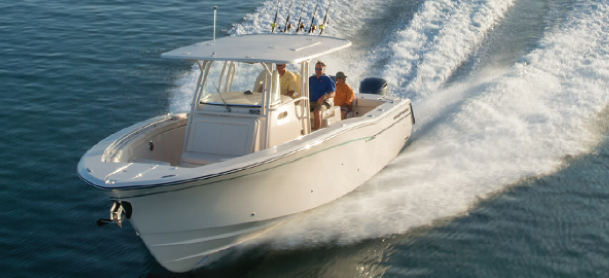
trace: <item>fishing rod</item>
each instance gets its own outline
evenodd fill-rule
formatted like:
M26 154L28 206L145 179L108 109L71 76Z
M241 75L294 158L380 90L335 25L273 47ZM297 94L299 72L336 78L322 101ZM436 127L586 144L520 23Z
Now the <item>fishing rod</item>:
M323 21L323 24L319 27L321 30L319 35L321 35L323 32L326 26L327 19L329 11L330 6L330 2L329 1L325 14Z
M301 30L304 30L304 24L301 24L302 20L302 16L306 2L308 0L303 0L303 4L301 10L299 21L297 27L296 33L297 33Z
M280 0L278 0L277 3L277 10L275 15L273 24L272 25L272 34L277 26L276 21L277 23L278 12L279 10Z
M288 10L288 15L286 19L286 23L284 28L283 31L283 32L287 32L287 31L291 30L292 26L293 25L289 24L290 17L290 13L294 0L291 0Z
M310 28L308 32L310 33L314 32L315 28L316 30L316 25L315 27L314 23L316 12L318 8L320 0L318 0L315 8L314 11L310 26Z

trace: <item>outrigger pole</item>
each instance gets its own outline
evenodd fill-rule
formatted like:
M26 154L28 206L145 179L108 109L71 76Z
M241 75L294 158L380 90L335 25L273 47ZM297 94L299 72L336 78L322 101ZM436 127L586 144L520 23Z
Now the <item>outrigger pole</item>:
M272 34L277 26L276 21L277 23L278 12L279 10L280 0L278 0L277 3L277 10L275 15L273 24L272 25Z
M297 27L296 33L297 33L301 30L304 30L304 24L300 23L302 22L302 16L306 2L308 0L303 0L303 4L301 10L299 21Z
M284 28L283 31L283 32L287 32L287 31L291 30L292 26L290 23L289 25L290 13L294 0L291 0L288 10L288 15L286 19L286 23Z
M310 26L310 28L308 32L311 33L315 31L316 27L314 24L314 23L316 12L318 8L320 0L318 0L314 11Z

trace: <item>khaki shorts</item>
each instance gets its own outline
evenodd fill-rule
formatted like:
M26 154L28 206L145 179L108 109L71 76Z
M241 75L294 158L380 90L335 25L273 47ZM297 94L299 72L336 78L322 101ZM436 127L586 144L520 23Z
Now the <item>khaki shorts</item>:
M311 107L310 111L319 111L323 112L327 110L332 108L333 104L333 100L332 102L328 101L333 99L330 98L325 100L324 101L322 105L320 105L316 102L312 103L310 103L310 107Z
M343 110L345 113L349 113L351 111L352 105L351 105L344 104L340 106L342 112Z

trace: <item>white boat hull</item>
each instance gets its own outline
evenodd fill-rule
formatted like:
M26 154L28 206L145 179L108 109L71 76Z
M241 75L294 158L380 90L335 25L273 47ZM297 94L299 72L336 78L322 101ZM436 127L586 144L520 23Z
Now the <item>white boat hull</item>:
M379 78L368 78L362 81L359 92L349 106L351 115L346 120L339 106L320 113L311 111L309 88L309 76L321 77L316 63L315 76L310 71L313 59L347 48L352 42L341 38L292 34L260 34L226 37L210 42L200 42L164 53L162 57L196 62L200 71L189 113L156 117L121 130L92 147L80 160L77 171L83 180L107 194L113 201L109 219L100 219L97 223L114 222L121 226L125 217L129 219L147 247L160 264L172 272L191 271L206 256L233 246L258 235L286 217L321 206L341 197L362 184L383 168L399 153L410 137L414 119L410 100L387 97L387 82ZM299 67L297 86L281 83L282 64ZM336 88L324 78L326 89L316 86L329 102ZM321 129L311 132L312 127Z
M387 165L402 149L410 136L414 121L409 100L394 100L387 103L361 117L341 122L281 146L258 152L236 160L234 170L213 172L213 165L185 169L178 167L172 172L189 171L191 179L178 174L171 182L161 183L146 182L129 179L125 186L121 186L121 180L113 180L111 185L101 183L101 176L93 179L91 171L94 163L113 164L108 162L99 162L98 157L83 159L79 165L79 173L84 180L104 191L113 199L131 203L133 208L130 220L149 250L161 265L173 272L185 272L193 269L201 259L210 254L233 246L258 234L288 216L320 206L343 196L365 182ZM147 173L162 170L161 166L137 165L131 163L129 167L148 167ZM115 142L130 132L127 128L123 133L111 136ZM105 140L99 144L111 145L113 140ZM231 160L217 165L231 165Z

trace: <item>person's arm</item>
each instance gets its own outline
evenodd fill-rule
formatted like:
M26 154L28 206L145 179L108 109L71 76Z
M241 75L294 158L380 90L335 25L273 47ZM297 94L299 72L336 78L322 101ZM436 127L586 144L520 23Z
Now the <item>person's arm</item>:
M324 95L318 99L317 103L319 104L323 104L324 101L329 98L333 98L335 95L335 91L331 91L333 92L330 92Z
M328 77L327 78L329 81L329 86L328 90L329 92L325 95L324 95L326 99L329 98L334 98L336 94L336 85L332 79Z
M351 105L354 99L354 93L353 89L349 86L346 88L348 88L347 93L347 98L345 103L349 105Z
M328 94L328 97L331 98L335 97L336 91L337 90L336 85L332 79L328 77L328 80L330 80L330 86Z

